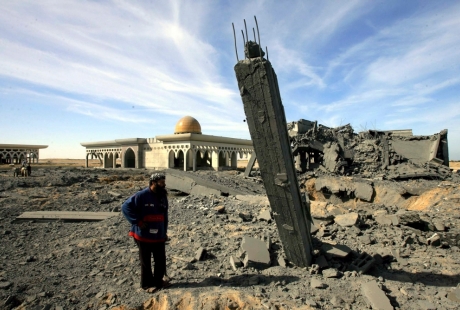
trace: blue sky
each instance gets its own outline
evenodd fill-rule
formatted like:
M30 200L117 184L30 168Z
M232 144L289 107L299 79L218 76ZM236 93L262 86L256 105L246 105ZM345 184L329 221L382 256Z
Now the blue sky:
M79 143L128 138L148 138L173 132L175 124L182 116L190 115L199 120L204 134L250 139L233 67L236 63L233 38L232 21L236 28L239 57L243 57L241 30L246 19L250 35L257 15L262 46L267 46L270 60L277 74L287 122L305 118L332 127L350 123L357 132L369 129L413 129L414 135L430 135L448 128L450 159L460 160L460 1L450 1L161 1L83 1L19 0L3 2L0 12L0 120L1 143L37 144L50 146L40 152L40 158L84 158L85 150Z

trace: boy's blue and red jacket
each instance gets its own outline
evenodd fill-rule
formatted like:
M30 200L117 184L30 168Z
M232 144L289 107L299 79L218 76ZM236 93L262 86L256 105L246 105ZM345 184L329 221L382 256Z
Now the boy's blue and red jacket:
M124 202L121 209L124 216L132 225L129 235L142 242L165 242L167 233L168 221L168 201L166 195L160 197L147 187L133 195ZM147 227L142 230L139 226L140 223L144 223Z

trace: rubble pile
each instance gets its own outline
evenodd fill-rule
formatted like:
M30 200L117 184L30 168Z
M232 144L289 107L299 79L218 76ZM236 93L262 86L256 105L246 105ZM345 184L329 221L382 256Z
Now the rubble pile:
M354 175L366 178L376 178L394 180L398 180L414 178L449 179L452 175L449 166L447 135L447 130L428 136L412 136L412 130L395 130L387 131L371 130L355 133L353 128L348 124L340 127L332 128L313 122L302 119L296 122L291 122L287 124L297 170L303 173L312 171L319 174L330 174L350 176Z
M0 232L2 239L0 270L0 309L150 309L358 309L457 309L460 305L459 249L460 191L458 183L438 180L372 181L357 178L322 176L317 178L318 191L315 186L309 192L312 218L313 264L306 268L297 267L287 260L273 213L264 194L264 189L260 178L247 177L235 171L212 172L202 171L190 174L239 190L246 189L253 194L224 196L183 194L170 189L170 240L167 246L167 271L175 285L154 295L149 294L139 288L139 264L137 247L128 235L129 225L119 212L121 204L127 197L146 185L149 171L132 169L38 169L30 178L14 178L9 171L0 172ZM16 223L15 219L23 212L32 210L77 211L115 211L117 216L98 222L29 221ZM433 199L422 206L420 200L426 194ZM357 195L353 200L342 194L348 191Z

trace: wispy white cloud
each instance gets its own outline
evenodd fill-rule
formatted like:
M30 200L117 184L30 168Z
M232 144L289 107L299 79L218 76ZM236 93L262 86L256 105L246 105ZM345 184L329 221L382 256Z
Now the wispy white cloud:
M8 77L26 81L69 93L90 95L96 98L106 98L129 102L160 110L166 113L172 110L165 107L173 102L177 105L175 111L190 106L190 97L199 98L203 103L224 106L235 101L237 92L222 85L223 79L219 76L217 65L218 58L214 47L189 32L187 26L164 19L160 15L146 16L139 7L134 7L128 3L119 1L115 10L108 5L103 8L100 4L76 6L76 10L50 9L45 13L56 17L35 23L36 32L27 35L37 44L27 45L8 39L0 39L3 49L0 64L2 74ZM14 24L21 14L25 24L34 22L33 10L28 9L6 17L5 26ZM152 36L145 32L141 37L131 33L125 26L132 23L135 28L150 28ZM101 9L106 9L113 14L102 14L106 17L103 23L94 22L99 20L95 14L100 13ZM132 58L131 43L144 50ZM109 30L121 28L126 30L119 35L109 35ZM70 16L79 21L79 25L75 27L66 21ZM143 18L130 20L128 14ZM154 55L150 55L152 46L162 45L153 49ZM109 37L99 37L105 33ZM47 44L40 44L42 40Z
M371 127L402 127L427 125L427 130L443 125L435 122L431 115L451 124L460 121L454 102L460 93L460 37L458 33L460 5L456 3L433 3L411 7L396 1L383 4L357 0L345 3L325 2L260 0L256 1L147 1L133 0L84 1L64 0L57 3L51 0L35 1L5 1L0 12L0 94L16 94L15 98L30 101L41 96L70 115L84 116L98 124L121 122L142 133L149 123L161 119L172 128L175 121L184 115L196 116L208 133L240 137L249 135L233 69L235 62L231 23L235 22L240 60L242 56L241 30L245 18L251 39L255 14L259 23L262 46L268 46L270 59L278 76L282 98L289 121L301 118L313 119L331 127L349 123Z

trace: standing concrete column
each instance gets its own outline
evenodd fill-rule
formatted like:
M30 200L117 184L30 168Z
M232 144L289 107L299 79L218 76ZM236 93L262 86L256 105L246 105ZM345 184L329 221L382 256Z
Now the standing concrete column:
M276 75L269 61L259 56L260 49L256 43L249 41L246 45L245 50L247 59L239 61L234 67L240 93L243 103L248 125L262 177L284 249L287 259L298 266L305 267L310 265L312 260L312 246L310 232L311 218L307 198L301 195L295 171L290 143L287 131L287 126Z
M187 171L187 170L188 154L183 152L184 156L183 157L183 171Z
M193 170L195 173L197 166L196 162L197 158L197 151L192 151L193 157Z
M230 156L231 156L230 163L231 161L231 168L233 169L237 169L237 158L238 154L236 152L232 152Z
M212 166L215 171L218 171L219 169L219 155L218 151L212 151L211 154L212 162Z

